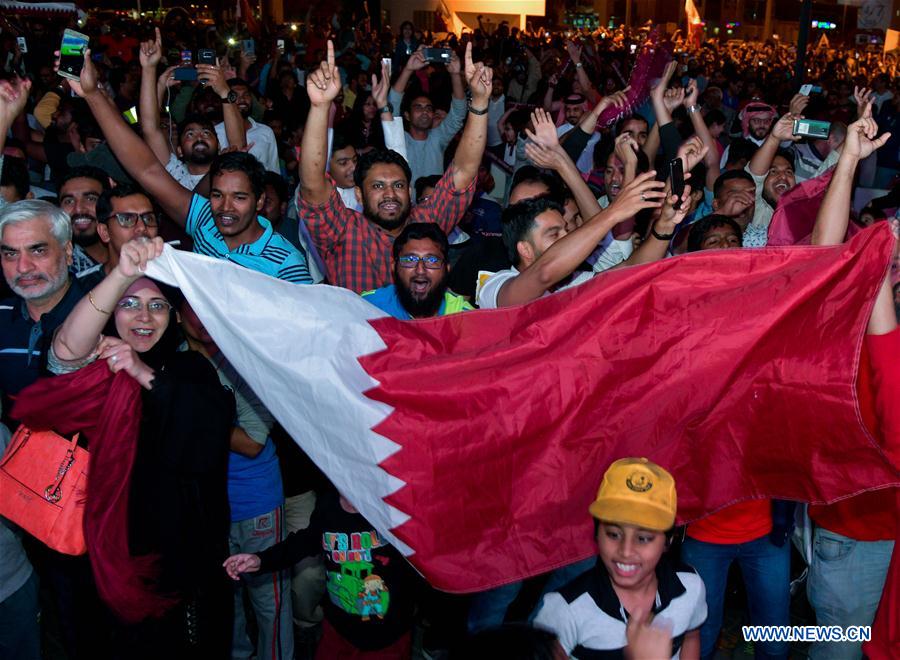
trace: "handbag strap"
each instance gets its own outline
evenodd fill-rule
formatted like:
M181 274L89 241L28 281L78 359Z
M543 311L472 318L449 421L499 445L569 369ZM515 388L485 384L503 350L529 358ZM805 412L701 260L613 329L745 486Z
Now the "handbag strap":
M44 497L51 502L56 502L61 498L60 485L75 460L74 456L80 434L76 433L70 442L65 455L57 471L57 475L53 483L46 488L44 492Z

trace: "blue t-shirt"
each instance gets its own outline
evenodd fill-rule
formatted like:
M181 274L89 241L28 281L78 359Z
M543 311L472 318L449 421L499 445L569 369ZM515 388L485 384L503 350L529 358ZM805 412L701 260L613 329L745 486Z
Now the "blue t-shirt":
M313 284L304 255L300 252L280 234L274 231L270 222L259 215L256 219L265 231L254 243L240 245L236 250L230 250L215 224L210 205L209 200L194 193L185 226L188 233L194 241L194 251L201 254L231 261L245 267L279 279L302 284Z
M229 455L227 488L232 521L247 520L270 512L282 505L284 500L280 467L275 450L275 443L268 437L266 443L257 457L251 458L232 451Z

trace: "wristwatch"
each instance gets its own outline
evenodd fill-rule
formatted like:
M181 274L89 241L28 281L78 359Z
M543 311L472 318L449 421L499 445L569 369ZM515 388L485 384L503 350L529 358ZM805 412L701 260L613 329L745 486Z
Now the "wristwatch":
M238 97L237 93L234 90L230 89L228 93L224 96L220 97L223 103L234 104Z
M394 110L392 103L388 102L385 106L379 109L379 114L383 114L388 113L393 114Z
M687 109L688 113L693 114L699 112L701 110L700 106L695 104L696 105L692 105Z
M579 69L583 67L583 63L581 62L577 62L576 64L575 62L575 67Z
M468 111L475 115L481 116L487 114L490 108L478 109L474 108L471 103L471 100L469 100L468 105Z

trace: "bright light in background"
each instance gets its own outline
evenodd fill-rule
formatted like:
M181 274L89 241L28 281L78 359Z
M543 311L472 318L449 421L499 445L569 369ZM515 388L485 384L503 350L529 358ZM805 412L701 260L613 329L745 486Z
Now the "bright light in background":
M293 31L297 31L298 28L296 24L291 24L290 29Z
M228 37L227 42L228 46L232 46L236 45L236 42L234 38L232 37Z

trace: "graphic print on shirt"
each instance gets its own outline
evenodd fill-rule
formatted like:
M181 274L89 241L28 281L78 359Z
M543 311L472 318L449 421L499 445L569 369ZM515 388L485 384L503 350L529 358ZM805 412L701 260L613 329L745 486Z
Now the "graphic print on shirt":
M374 530L364 532L344 533L324 532L323 537L323 547L339 570L326 570L328 596L333 604L349 614L360 616L362 621L370 621L374 617L378 620L384 619L389 607L390 597L388 588L381 577L374 572L376 567L373 561L372 550L387 545ZM380 556L376 560L384 560Z

